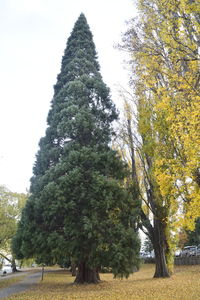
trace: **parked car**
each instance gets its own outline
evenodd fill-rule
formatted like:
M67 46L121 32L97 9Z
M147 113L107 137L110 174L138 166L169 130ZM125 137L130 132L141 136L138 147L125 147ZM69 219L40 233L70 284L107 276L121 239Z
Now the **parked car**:
M196 256L197 254L197 246L186 246L186 248L185 246L181 252L181 257L183 257Z
M151 257L150 253L142 252L140 252L140 258L144 258L142 259L147 258Z
M0 271L0 274L1 276L4 275L11 273L12 273L12 266L10 265L4 265Z
M197 247L196 254L198 256L200 256L200 243Z
M181 256L181 250L179 249L178 248L175 252L175 257L177 257Z

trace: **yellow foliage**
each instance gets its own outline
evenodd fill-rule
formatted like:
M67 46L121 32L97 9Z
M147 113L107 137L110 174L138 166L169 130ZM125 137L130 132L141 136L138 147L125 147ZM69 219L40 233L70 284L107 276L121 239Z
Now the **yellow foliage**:
M200 10L199 0L190 1L190 3L186 0L171 0L167 1L163 0L138 0L137 2L140 15L140 21L143 25L143 35L141 45L133 54L134 58L134 71L140 80L136 84L136 94L138 99L139 115L139 133L144 136L146 145L144 151L148 152L153 159L153 171L152 175L156 181L165 205L168 201L168 207L174 206L173 213L178 205L172 203L177 203L177 197L184 197L190 199L186 205L182 204L182 210L185 215L185 226L191 227L196 217L200 216L199 188L195 182L194 173L200 166L200 69L198 47L198 38L200 30L197 14Z
M140 184L145 186L147 196L150 188L153 196L152 212L156 207L155 217L161 222L166 234L168 257L168 262L172 261L172 254L178 230L182 226L192 230L196 218L200 215L200 187L195 175L200 166L200 62L198 41L200 32L199 13L200 8L199 0L190 1L186 0L136 0L139 14L137 23L133 25L132 29L136 34L131 35L129 49L132 49L133 72L136 79L133 86L138 113L137 117L138 129L142 144L140 152L141 164L145 173ZM144 204L144 213L149 214Z

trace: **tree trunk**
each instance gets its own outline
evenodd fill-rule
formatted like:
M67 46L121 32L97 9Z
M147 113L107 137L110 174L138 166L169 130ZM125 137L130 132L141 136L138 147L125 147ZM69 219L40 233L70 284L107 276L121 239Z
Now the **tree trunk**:
M166 260L165 256L164 249L158 245L156 245L154 246L155 256L155 261L156 267L155 271L154 278L161 278L170 277L170 275L168 271Z
M75 263L71 263L71 272L73 277L77 275L76 268L76 264Z
M12 272L18 272L15 261L13 258L12 263Z
M97 268L92 269L88 268L85 262L78 264L78 269L75 281L74 282L78 284L91 283L95 283L95 284L99 282L100 280L99 273Z
M11 263L12 267L12 272L17 272L18 271L16 265L15 260L12 256L12 259L10 259L6 256L4 254L0 253L0 257L1 256L9 262Z
M156 267L155 271L154 278L161 278L170 277L170 275L167 266L165 254L165 238L164 234L163 225L159 220L154 220L154 236L152 241L154 249L155 255L155 261Z

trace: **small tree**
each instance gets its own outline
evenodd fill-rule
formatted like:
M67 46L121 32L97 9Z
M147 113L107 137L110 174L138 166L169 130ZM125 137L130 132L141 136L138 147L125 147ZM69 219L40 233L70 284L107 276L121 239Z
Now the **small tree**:
M22 209L25 204L27 196L26 194L20 193L22 194L16 193L14 193L10 191L5 187L4 186L0 186L0 258L6 259L8 261L12 264L13 270L14 271L16 271L15 258L12 252L11 247L11 241L16 232L17 228L17 223L21 215L21 213ZM12 258L10 258L10 255L12 255Z
M85 16L81 14L76 23L69 39L62 61L61 71L57 81L51 109L48 116L48 126L45 137L40 140L40 148L33 171L34 175L31 181L31 195L24 210L17 234L13 242L15 253L19 256L35 256L40 262L53 263L68 258L79 266L75 282L78 283L91 282L95 283L99 281L98 269L102 266L110 267L115 276L127 276L133 271L133 266L138 264L139 243L138 236L133 227L134 219L134 206L129 193L124 187L124 180L127 171L124 164L120 159L116 152L111 149L110 144L113 131L110 123L118 118L116 110L109 96L109 90L103 82L99 69L95 47Z

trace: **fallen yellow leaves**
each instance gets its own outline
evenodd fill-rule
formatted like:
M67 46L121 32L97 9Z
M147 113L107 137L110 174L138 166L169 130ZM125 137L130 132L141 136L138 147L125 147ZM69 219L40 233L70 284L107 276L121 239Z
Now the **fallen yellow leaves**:
M113 279L112 274L101 274L102 283L95 285L81 285L81 286L72 284L74 278L72 278L70 274L63 271L56 271L52 273L45 273L44 281L39 284L26 293L16 294L6 299L11 300L34 300L38 299L45 300L53 299L54 300L77 299L92 300L90 299L101 300L99 299L108 300L127 300L131 299L138 300L179 300L193 300L200 299L200 266L179 266L175 268L175 273L171 278L163 279L153 279L154 267L153 265L144 265L139 272L133 274L127 280Z

